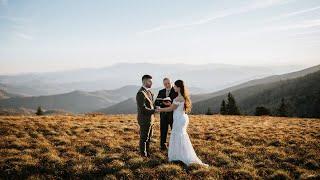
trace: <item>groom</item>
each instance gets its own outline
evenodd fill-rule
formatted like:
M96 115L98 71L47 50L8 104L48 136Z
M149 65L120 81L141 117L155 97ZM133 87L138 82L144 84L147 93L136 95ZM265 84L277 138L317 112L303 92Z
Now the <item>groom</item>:
M152 129L154 122L154 113L158 112L156 111L154 107L153 102L153 94L150 90L150 89L152 85L152 76L148 75L144 75L142 78L142 86L137 93L136 98L137 106L137 110L138 116L137 114L138 123L140 127L140 135L139 148L141 156L145 157L149 157L150 153L150 147L149 149L152 133Z
M173 119L173 112L161 112L160 115L160 137L161 135L160 144L160 149L163 150L167 150L166 142L168 130L169 125L172 131ZM164 89L161 89L158 94L157 98L163 99L167 97L170 97L171 101L168 101L170 102L156 100L155 103L156 106L160 106L162 108L170 106L174 98L176 98L178 94L175 92L170 79L166 77L163 80Z

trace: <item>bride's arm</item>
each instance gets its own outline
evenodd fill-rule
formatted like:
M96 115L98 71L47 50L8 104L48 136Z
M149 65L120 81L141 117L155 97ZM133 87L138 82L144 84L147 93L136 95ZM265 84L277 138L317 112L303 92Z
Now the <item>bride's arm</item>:
M174 110L178 107L176 104L172 103L171 106L163 108L161 108L160 107L159 112L170 112Z

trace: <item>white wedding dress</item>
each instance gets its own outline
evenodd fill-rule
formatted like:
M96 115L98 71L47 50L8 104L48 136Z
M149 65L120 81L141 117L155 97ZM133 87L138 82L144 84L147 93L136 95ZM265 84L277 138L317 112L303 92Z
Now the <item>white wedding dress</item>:
M173 126L170 137L169 143L168 154L168 158L169 162L172 161L177 161L177 160L181 161L187 165L189 165L192 163L201 164L207 166L209 165L204 163L197 157L192 145L188 134L187 133L187 127L189 122L189 118L187 114L185 113L184 108L184 102L178 102L175 98L172 102L178 106L173 112Z

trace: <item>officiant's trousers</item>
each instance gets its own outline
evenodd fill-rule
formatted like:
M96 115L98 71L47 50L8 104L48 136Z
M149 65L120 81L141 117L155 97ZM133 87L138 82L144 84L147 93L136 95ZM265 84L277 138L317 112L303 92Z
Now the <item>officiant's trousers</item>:
M164 112L166 113L161 113L160 116L160 134L161 138L160 143L160 148L162 148L166 147L166 142L168 130L169 127L169 125L172 131L173 121L173 113L171 112Z

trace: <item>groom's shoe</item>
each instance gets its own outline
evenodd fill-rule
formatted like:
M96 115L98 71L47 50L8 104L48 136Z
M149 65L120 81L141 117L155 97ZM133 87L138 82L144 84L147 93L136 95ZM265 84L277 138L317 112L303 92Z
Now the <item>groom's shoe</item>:
M149 157L149 155L147 154L140 153L140 156L143 157Z
M147 142L146 145L146 151L147 157L150 157L150 142Z

